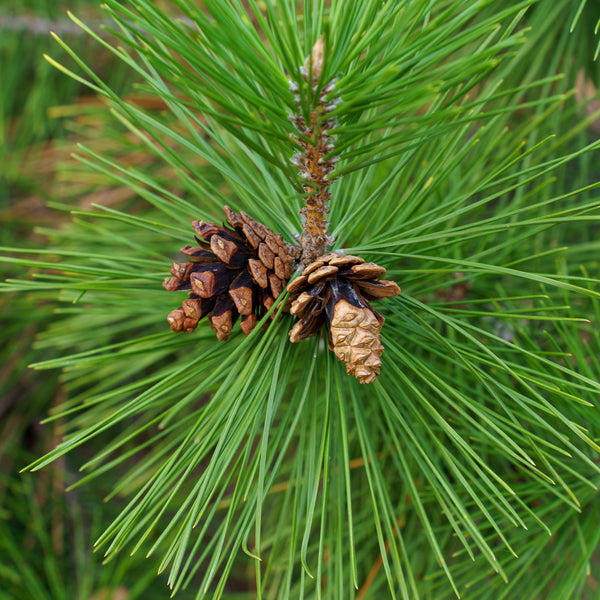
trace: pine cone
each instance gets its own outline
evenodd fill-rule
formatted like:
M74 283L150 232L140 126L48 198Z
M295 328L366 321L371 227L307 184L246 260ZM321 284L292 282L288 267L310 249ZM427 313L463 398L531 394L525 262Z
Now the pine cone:
M305 268L301 276L287 286L291 302L290 313L300 318L289 333L291 342L297 342L315 335L325 323L329 333L329 346L340 360L347 364L347 374L352 374L362 383L372 383L379 373L383 348L380 333L384 318L372 308L370 301L398 295L400 290L396 283L377 279L385 274L386 269L374 263L366 263L362 258L331 251L322 256Z
M207 316L220 342L227 339L237 318L241 315L241 328L246 336L253 330L256 324L267 312L284 289L294 269L293 264L300 251L299 247L284 242L283 237L251 218L243 212L235 213L225 206L226 217L231 228L201 221L194 221L193 226L197 234L197 247L186 246L180 250L193 260L186 262L176 262L171 265L172 277L164 279L163 286L170 291L190 291L189 296L178 309L173 310L167 317L172 331L193 331L202 317Z

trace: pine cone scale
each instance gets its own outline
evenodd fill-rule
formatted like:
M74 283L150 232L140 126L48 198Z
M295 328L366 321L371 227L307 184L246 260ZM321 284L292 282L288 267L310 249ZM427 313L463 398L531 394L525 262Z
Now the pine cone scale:
M292 295L297 293L304 288L308 281L308 277L301 275L288 284L287 291Z
M371 280L378 279L386 274L386 269L374 263L365 263L361 264L357 264L342 272L340 274L347 277L350 276L355 280L364 280L362 279Z
M165 279L163 282L163 287L168 291L187 291L191 289L190 281L182 281L175 277L170 277Z
M338 268L334 266L325 265L327 266L322 266L317 269L309 274L308 275L308 283L311 284L321 281L323 278L333 276L338 273Z
M334 252L330 252L322 257L322 259L325 259L327 263L333 266L342 267L349 267L356 264L361 264L366 262L360 257L349 255L341 254Z
M272 292L274 297L278 297L283 291L284 287L283 282L273 273L268 276L269 286Z
M191 274L190 279L192 290L202 298L207 298L221 294L227 290L235 274L222 265L217 265L222 268L217 268L200 272L195 272Z
M212 223L207 223L201 220L197 220L192 223L194 228L200 237L204 240L208 241L211 235L219 233L220 229L216 224Z
M363 293L367 294L374 299L385 297L394 297L400 293L400 289L395 282L391 281L380 280L376 282L370 281L357 281L357 285Z
M249 335L249 334L256 326L257 322L257 318L254 312L246 315L242 315L241 319L240 326L245 336Z
M252 249L256 249L259 245L261 240L251 227L248 224L244 223L242 227L243 232L250 245Z
M189 256L193 256L196 260L196 262L201 262L205 260L209 262L213 262L215 258L211 252L200 247L194 247L187 245L180 249L180 252Z
M291 270L289 275L287 275L287 270L282 260L277 255L274 259L273 269L276 275L282 280L287 280L291 274Z
M209 319L211 327L216 334L219 341L223 341L227 339L231 332L235 321L237 317L237 312L234 312L235 305L232 299L226 295L220 295L217 299L213 312Z
M241 315L248 315L252 313L253 307L253 301L252 279L250 275L247 271L242 271L231 284L229 288L229 294L235 304L238 311Z
M261 288L266 289L268 286L267 272L267 268L260 260L254 259L249 259L248 264L250 272L255 283L257 283Z
M182 308L178 308L170 312L167 319L172 330L177 332L179 331L183 331L183 324L186 317L184 312Z
M177 279L181 280L186 279L189 275L189 269L195 264L192 262L182 262L180 263L172 263L170 270L171 274Z
M199 298L188 298L182 302L182 307L186 316L186 317L196 319L197 321L209 313L214 308L215 302L214 298L205 299Z
M274 269L274 261L275 255L269 248L265 242L261 242L258 247L258 256L261 262L269 269Z
M295 315L302 314L307 305L313 300L313 295L308 292L302 292L291 305L290 314Z
M273 235L268 235L265 239L264 243L271 252L274 257L278 254L281 244L279 243L277 238Z
M227 220L236 230L242 228L244 224L244 222L240 215L231 210L229 206L224 206L224 211L226 215Z
M238 266L244 263L245 256L241 253L238 244L225 238L225 237L216 234L211 236L210 243L210 248L214 255L216 255L221 262L227 265L234 266Z

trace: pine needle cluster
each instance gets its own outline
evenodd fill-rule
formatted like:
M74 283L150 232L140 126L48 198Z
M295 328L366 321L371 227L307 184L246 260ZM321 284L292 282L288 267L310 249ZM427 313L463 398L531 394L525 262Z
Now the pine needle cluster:
M592 598L600 535L595 519L600 478L599 337L600 298L595 236L600 207L592 160L600 146L592 127L597 115L572 90L577 74L593 79L594 67L580 59L596 41L591 31L577 39L567 28L588 26L577 9L561 20L571 3L528 0L509 2L443 0L320 2L213 0L201 8L190 0L173 0L171 13L148 0L106 1L105 11L112 24L102 36L73 15L72 21L128 68L138 82L138 97L124 96L110 86L61 37L55 37L72 61L49 62L107 102L115 131L147 159L135 164L82 144L78 154L81 164L135 193L135 198L114 205L70 206L74 222L47 235L45 248L4 247L5 263L34 273L2 283L3 290L57 298L53 320L39 337L37 349L54 355L33 365L37 373L60 368L67 396L47 421L66 421L63 441L30 466L35 470L90 447L75 487L111 478L110 502L123 501L122 509L95 542L108 560L123 561L129 553L155 556L171 590L184 598L233 598L240 578L249 597L268 598ZM276 304L247 337L235 331L222 343L202 324L190 335L172 332L163 318L172 310L172 297L160 285L196 219L214 223L225 204L248 213L293 244L302 231L301 211L312 194L293 159L311 143L296 127L301 112L304 124L326 119L334 148L322 158L335 166L327 186L332 247L384 266L403 293L382 300L384 363L376 382L361 387L327 349L327 333L291 345L288 334L295 321ZM323 58L316 87L306 71L307 58L322 38ZM338 99L323 116L316 109L326 93ZM150 110L140 97L160 102L161 110Z

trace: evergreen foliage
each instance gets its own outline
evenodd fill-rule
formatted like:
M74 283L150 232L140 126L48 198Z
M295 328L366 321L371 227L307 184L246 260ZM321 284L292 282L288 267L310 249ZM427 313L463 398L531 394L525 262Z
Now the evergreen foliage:
M149 0L106 1L105 10L112 24L102 36L73 15L71 19L133 74L137 95L124 95L62 38L55 36L70 60L48 61L107 101L106 149L80 145L79 160L99 178L134 191L136 197L120 204L85 207L59 199L52 206L74 214L68 227L38 229L47 240L43 248L11 244L3 248L6 269L32 271L2 283L3 290L43 298L55 312L37 342L36 374L62 369L61 381L69 394L46 421L66 423L63 441L31 465L34 471L80 451L82 476L71 488L110 484L109 503L124 503L95 544L116 565L128 554L152 556L175 594L184 598L549 598L593 598L600 533L594 522L598 507L600 419L597 411L600 298L595 236L600 205L593 162L600 145L593 130L596 113L572 91L577 76L595 78L593 20L581 17L592 5L530 0L509 2L445 0L319 2L212 0L200 8L190 0L173 0L169 11ZM243 210L292 241L302 227L303 183L290 159L297 149L289 116L297 107L289 84L296 84L306 116L318 100L299 71L320 35L326 44L321 88L334 79L336 168L330 210L334 246L385 266L403 292L377 306L384 315L382 373L373 384L359 385L327 349L326 336L290 344L291 315L280 313L268 327L218 343L205 323L190 335L171 333L164 319L178 303L160 285L180 247L192 241L191 219L219 220L224 204ZM135 151L142 157L136 164L123 159ZM586 34L569 34L571 24Z

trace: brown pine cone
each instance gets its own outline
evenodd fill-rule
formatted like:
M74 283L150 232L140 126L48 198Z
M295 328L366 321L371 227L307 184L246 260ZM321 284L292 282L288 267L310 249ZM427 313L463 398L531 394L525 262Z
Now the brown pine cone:
M230 227L197 221L192 222L196 233L197 247L186 246L180 250L192 259L187 262L176 262L171 265L172 277L164 279L163 286L170 291L189 291L189 297L183 302L181 307L172 311L167 318L172 331L193 331L202 317L207 317L220 342L227 339L237 318L241 316L241 328L246 336L267 312L284 289L294 269L293 265L300 252L299 247L284 242L283 237L251 218L243 212L235 213L225 205L224 209Z
M380 333L384 318L372 308L370 301L398 295L401 290L395 282L377 279L386 273L386 269L374 263L366 263L362 258L337 252L331 252L322 256L305 268L301 276L287 286L291 302L290 313L300 318L290 332L290 341L295 342L314 336L325 323L329 333L329 346L340 360L347 364L347 374L352 374L362 383L372 383L380 371L381 361L380 357L383 351Z

